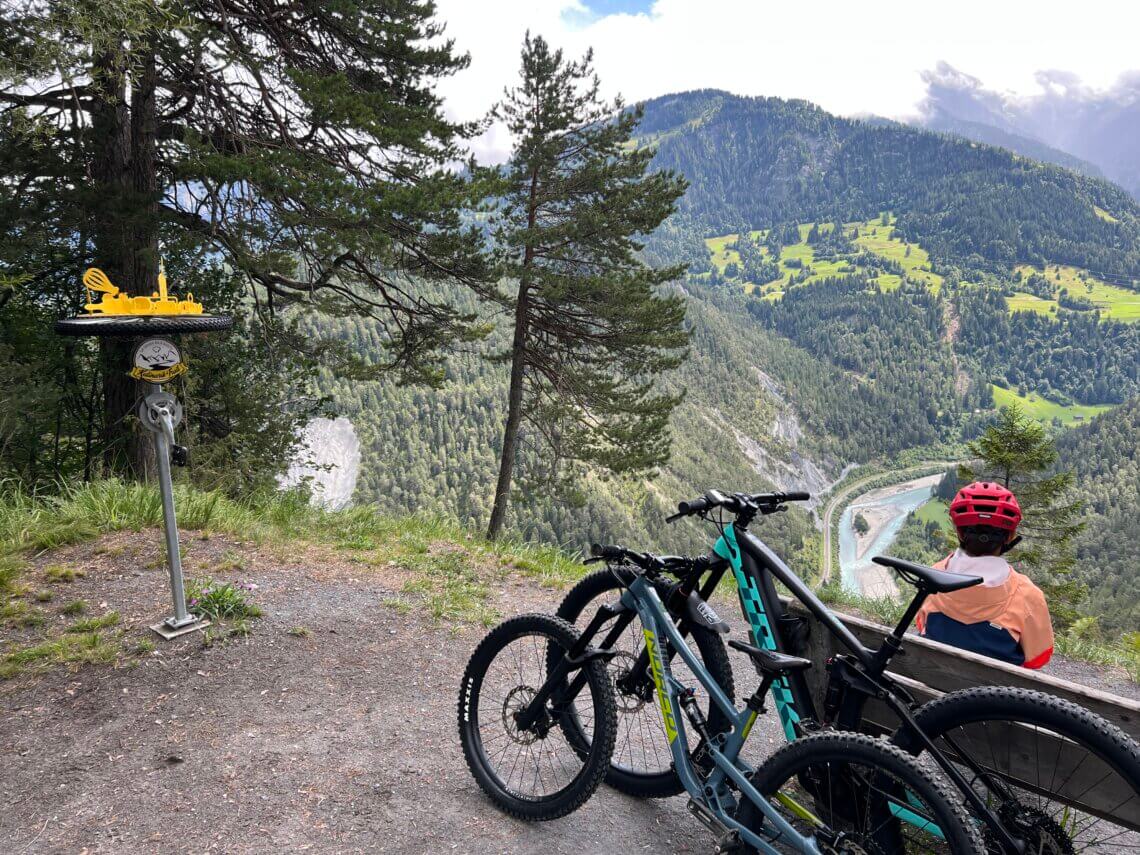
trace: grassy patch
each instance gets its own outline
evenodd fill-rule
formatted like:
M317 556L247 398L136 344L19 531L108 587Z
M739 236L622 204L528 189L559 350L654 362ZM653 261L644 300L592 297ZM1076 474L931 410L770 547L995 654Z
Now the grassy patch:
M18 599L12 599L0 606L0 620L4 625L15 628L34 628L44 625L45 617L43 612Z
M70 583L86 575L85 571L60 564L49 564L44 569L45 578L50 582L57 583Z
M1031 295L1019 294L1006 300L1012 310L1051 311L1062 289L1067 290L1071 296L1088 298L1099 310L1102 318L1126 322L1140 322L1140 291L1132 290L1107 283L1081 269L1066 265L1048 265L1043 269L1027 265L1019 265L1014 270L1025 278L1034 273L1043 274L1053 288L1053 300L1035 298L1029 299Z
M471 554L461 550L451 550L439 554L426 556L415 564L419 577L407 583L403 592L420 596L428 613L437 621L453 624L477 623L490 627L498 618L498 613L485 604L490 592L474 568Z
M854 611L885 625L894 626L902 618L907 604L901 600L888 597L871 597L847 591L839 582L833 581L817 588L816 593L827 604Z
M1048 400L1035 393L1023 396L1014 391L994 385L993 390L995 406L999 408L1015 403L1020 404L1026 414L1042 422L1051 423L1054 418L1059 419L1062 424L1069 426L1086 422L1099 414L1111 409L1111 405L1062 405Z
M1100 219L1113 224L1121 222L1119 220L1106 210L1098 206L1094 205L1093 207L1095 215Z
M855 263L853 259L860 252L867 252L902 266L906 277L925 284L935 292L941 288L943 277L932 271L929 253L917 244L909 244L894 235L894 217L890 217L890 225L883 225L880 218L844 224L844 229L855 234L854 242L856 250L852 257L817 258L814 246L806 242L813 223L798 224L799 242L781 247L779 263L780 277L768 283L741 283L748 293L758 293L765 299L780 299L792 276L799 276L806 267L812 271L807 279L796 284L811 284L826 278L837 278L857 274L871 274L871 265ZM706 239L712 262L722 274L729 263L740 263L739 253L727 247L739 237L735 233ZM882 290L894 290L902 283L903 277L895 273L880 272L874 280ZM764 240L767 230L750 232L754 239ZM826 234L834 227L831 223L820 223L820 231Z
M889 225L883 226L878 218L859 223L852 223L847 225L858 229L859 234L855 241L856 245L883 258L897 262L902 265L908 277L924 283L936 293L941 287L943 279L940 275L932 272L929 253L916 243L909 244L894 236L894 225L895 219L892 215ZM887 282L887 276L880 277L880 286L885 290L891 290L892 285ZM898 276L890 276L894 283L893 287L897 287Z
M190 580L186 592L188 604L191 611L201 617L206 617L214 621L242 620L261 616L262 610L250 600L249 587L231 582L220 583L210 578Z
M1025 311L1031 311L1039 314L1048 315L1057 313L1059 306L1056 300L1048 300L1023 292L1016 292L1012 295L1005 298L1007 306L1010 312Z
M931 499L923 504L914 512L916 517L924 526L932 522L936 523L945 530L953 529L948 514L948 504L940 499Z
M114 611L110 611L100 616L84 619L79 621L67 628L66 632L71 633L91 633L103 629L107 629L117 625L120 621L120 616L118 612Z
M10 679L28 671L43 671L53 665L64 665L75 668L85 664L111 665L117 661L120 651L119 637L99 632L90 632L79 634L66 634L58 638L19 648L4 655L0 662L0 679Z
M315 543L346 553L346 559L361 564L363 573L396 565L411 572L405 597L387 603L397 609L423 608L440 622L487 624L497 619L495 611L488 606L491 590L486 581L510 572L521 573L545 585L560 586L579 579L584 571L576 557L552 547L505 539L493 544L451 519L434 514L392 518L367 505L333 513L312 507L300 493L268 493L237 502L221 495L179 488L176 497L182 526L231 536L240 540L294 549ZM39 497L10 491L0 496L0 554L15 557L0 560L0 586L17 586L25 565L19 553L95 537L108 532L160 526L162 516L156 493L146 486L109 481L70 487L57 497ZM188 583L187 597L193 611L218 623L210 642L250 632L250 621L261 613L246 587L233 583L199 578ZM51 582L60 583L79 578L83 571L53 563L42 571ZM217 575L243 569L243 555L227 552L211 570ZM61 613L75 619L86 611L86 602L75 600L61 608ZM72 639L85 633L78 629L65 635ZM27 607L15 607L23 616Z

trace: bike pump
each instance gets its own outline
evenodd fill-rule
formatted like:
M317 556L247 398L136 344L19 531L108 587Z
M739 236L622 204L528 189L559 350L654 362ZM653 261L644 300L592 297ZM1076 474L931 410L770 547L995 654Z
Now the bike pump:
M187 372L180 349L174 342L158 335L226 330L233 321L227 316L204 315L200 304L189 293L183 301L167 294L165 271L160 267L157 290L151 297L123 295L98 269L91 268L84 274L83 281L88 291L87 314L58 321L55 326L57 333L74 336L127 337L142 340L133 350L129 375L150 389L139 403L137 413L143 428L153 435L163 516L163 523L174 615L149 628L167 640L205 628L211 621L199 618L187 609L176 514L173 495L171 464L185 465L188 459L187 449L175 442L175 430L182 421L183 410L176 397L163 389L163 384ZM94 291L103 294L101 301L94 301Z

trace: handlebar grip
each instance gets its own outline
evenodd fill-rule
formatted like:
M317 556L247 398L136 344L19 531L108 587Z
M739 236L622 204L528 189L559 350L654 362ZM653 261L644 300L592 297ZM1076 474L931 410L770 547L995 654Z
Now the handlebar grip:
M613 545L601 545L594 542L591 546L591 554L593 557L607 560L620 560L632 554L622 547Z
M683 515L689 515L701 512L710 508L712 504L708 497L703 497L690 501L683 501L678 504L678 512Z
M811 495L809 492L801 491L796 491L792 492L783 493L785 501L807 501L811 499Z

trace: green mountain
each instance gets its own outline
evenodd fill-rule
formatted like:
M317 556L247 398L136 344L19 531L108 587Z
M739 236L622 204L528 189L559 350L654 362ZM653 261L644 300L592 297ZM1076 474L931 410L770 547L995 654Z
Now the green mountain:
M836 117L807 102L765 98L744 98L711 89L659 97L646 102L641 141L656 147L656 165L681 172L692 184L681 205L682 216L708 236L783 223L865 219L887 209L898 214L898 230L942 260L992 267L1020 262L1070 264L1110 274L1140 278L1140 203L1113 184L1018 156L1010 151L900 125L879 125Z
M1059 442L1060 465L1076 472L1074 493L1086 502L1085 530L1077 538L1078 572L1090 590L1086 612L1098 616L1103 626L1110 630L1133 631L1140 625L1140 504L1140 398L1135 398L1125 404L1066 434Z
M569 497L523 482L508 525L525 538L578 546L600 539L681 551L706 549L710 533L693 522L668 528L661 521L677 501L714 486L738 489L805 488L818 493L855 464L932 454L976 433L992 411L995 396L1032 400L1060 425L1140 393L1140 326L1132 316L1131 277L1140 272L1140 206L1111 184L956 138L898 126L875 126L838 118L805 103L694 92L649 101L637 144L655 146L657 165L681 171L691 183L678 214L649 239L645 254L652 259L689 259L692 271L682 283L692 338L691 359L664 382L687 396L673 419L673 459L653 478L614 480L587 472ZM440 390L322 378L323 389L355 423L363 452L357 497L399 510L438 510L480 525L487 519L505 394L502 366L472 354L453 361ZM820 548L812 519L799 510L763 521L764 534L809 572ZM369 356L378 333L362 320L327 321L353 351ZM501 351L505 332L499 329L486 347Z

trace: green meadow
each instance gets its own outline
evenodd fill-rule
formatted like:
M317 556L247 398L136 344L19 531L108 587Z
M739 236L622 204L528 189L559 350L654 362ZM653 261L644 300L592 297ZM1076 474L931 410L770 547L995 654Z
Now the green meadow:
M936 523L941 527L948 530L952 528L948 514L948 504L942 500L932 498L915 510L915 516L924 526L932 522Z
M1051 422L1055 418L1067 426L1087 422L1097 415L1111 408L1111 405L1063 405L1048 400L1035 393L1023 396L1012 390L992 385L995 406L999 408L1016 403L1020 405L1026 414L1042 422Z
M769 282L742 282L742 286L749 294L758 291L767 299L778 299L788 287L789 280L806 269L811 275L796 285L809 284L825 279L870 272L867 265L857 264L845 257L817 259L814 246L806 242L814 223L798 224L800 240L795 244L782 247L779 261L780 277ZM917 244L908 244L894 235L895 229L893 216L888 225L883 225L880 218L843 224L845 229L855 231L854 242L858 249L900 264L910 278L926 284L936 292L941 286L942 277L931 271L929 253ZM737 240L738 234L734 233L705 239L712 262L722 274L729 263L740 263L739 254L728 246ZM880 273L874 278L881 290L890 291L899 287L903 278L894 273ZM753 239L763 240L767 233L766 229L750 232ZM830 224L820 223L820 230L826 234L834 226ZM767 249L762 247L762 252L766 257Z
M1058 308L1057 297L1061 289L1066 289L1073 296L1087 297L1100 309L1101 317L1126 322L1140 321L1140 292L1131 290L1106 283L1078 268L1065 265L1047 265L1044 270L1028 265L1020 265L1014 270L1024 278L1034 273L1043 273L1053 287L1054 299L1050 300L1019 292L1005 299L1011 311L1029 310L1044 314L1057 312Z

